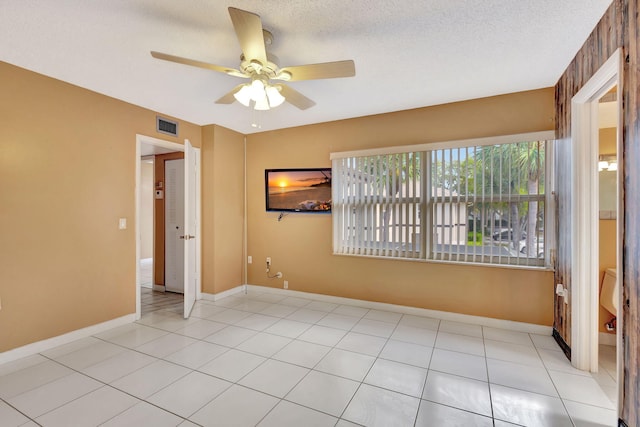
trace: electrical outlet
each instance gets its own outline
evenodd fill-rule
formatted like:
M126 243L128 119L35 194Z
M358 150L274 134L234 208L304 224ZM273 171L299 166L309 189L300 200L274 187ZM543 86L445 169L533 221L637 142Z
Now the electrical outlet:
M288 282L289 281L285 280L283 286L284 289L288 289Z
M269 267L271 264L271 257L266 257L266 262Z
M247 263L250 264L252 264L252 256L249 255L247 259Z

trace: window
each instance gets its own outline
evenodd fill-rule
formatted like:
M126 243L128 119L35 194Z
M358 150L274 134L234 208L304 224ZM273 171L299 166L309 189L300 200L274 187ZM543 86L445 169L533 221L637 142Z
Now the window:
M333 155L333 184L334 253L353 255L534 266L543 266L545 262L545 220L546 142L542 140L526 142L447 147L392 153L339 153Z

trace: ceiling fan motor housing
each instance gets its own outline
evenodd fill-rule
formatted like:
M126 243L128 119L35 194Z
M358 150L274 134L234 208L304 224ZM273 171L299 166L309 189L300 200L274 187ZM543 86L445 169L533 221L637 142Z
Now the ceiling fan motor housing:
M275 78L278 74L278 67L277 63L280 60L274 55L267 52L267 62L264 64L256 59L247 60L243 53L240 57L241 62L240 67L241 71L248 76L253 76L254 74L258 74L265 75L268 79Z

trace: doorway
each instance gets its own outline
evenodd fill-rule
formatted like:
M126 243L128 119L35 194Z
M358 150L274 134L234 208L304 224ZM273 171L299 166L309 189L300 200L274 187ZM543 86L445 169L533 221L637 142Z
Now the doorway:
M614 208L604 215L611 217L613 209L617 218L623 218L622 187L620 180L622 173L622 156L620 127L622 110L620 95L620 80L621 52L619 48L572 99L572 122L571 126L573 179L572 184L572 249L571 313L572 365L576 368L596 373L599 369L600 320L600 292L601 274L599 270L600 252L601 210L599 193L600 181L598 166L600 158L600 128L599 121L601 101L603 97L613 94L616 106L614 146L616 147L614 159L616 164L613 192L617 195ZM614 264L617 271L621 271L622 236L623 226L622 221L618 220L612 237L615 248ZM621 350L616 352L616 389L620 389ZM621 349L621 327L616 332L614 341L617 349ZM621 309L617 314L617 325L622 325ZM619 291L616 305L621 308Z
M185 196L184 206L180 209L188 220L176 236L176 240L180 239L180 246L184 247L184 252L178 251L173 255L181 257L181 262L176 264L184 265L182 276L184 285L183 312L184 318L188 317L195 301L200 295L200 234L199 230L200 208L199 166L200 162L199 149L193 148L187 139L182 145L142 135L136 135L136 221L136 320L142 316L142 294L141 290L142 280L141 264L142 244L142 223L141 216L143 212L141 200L143 196L142 191L142 164L140 160L144 156L164 156L168 153L180 152L179 154L190 161L184 163L183 174L175 173L181 178L176 181L182 185L181 191ZM164 249L162 256L155 255L155 264L164 264ZM158 196L158 188L154 188L157 197L164 197L166 188L162 189ZM156 269L162 268L164 274L164 265L156 265ZM145 299L147 299L149 290L145 289ZM163 211L160 216L165 216Z
M154 154L140 157L140 227L139 231L140 237L140 268L141 272L140 281L140 286L147 289L153 289L154 245L154 162Z
M620 246L617 234L618 208L618 149L617 145L618 133L619 113L617 100L618 86L614 87L599 99L598 114L599 139L598 176L598 212L599 216L598 227L599 246L598 273L598 283L599 309L598 316L598 375L594 376L603 390L613 402L617 401L617 337L618 331L617 316L622 307L618 305L620 286L617 271L618 247Z

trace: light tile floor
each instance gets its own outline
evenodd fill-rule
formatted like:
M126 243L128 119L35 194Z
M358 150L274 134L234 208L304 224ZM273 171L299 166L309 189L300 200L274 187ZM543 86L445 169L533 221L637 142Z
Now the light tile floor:
M210 426L467 426L615 426L615 348L601 347L601 368L597 376L573 369L551 337L433 319L255 291L228 297L217 302L198 301L189 320L182 319L181 306L168 304L166 299L145 295L150 309L140 321L0 366L0 426Z

